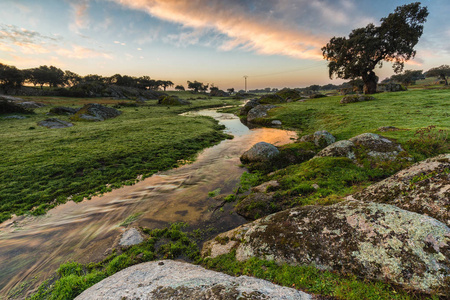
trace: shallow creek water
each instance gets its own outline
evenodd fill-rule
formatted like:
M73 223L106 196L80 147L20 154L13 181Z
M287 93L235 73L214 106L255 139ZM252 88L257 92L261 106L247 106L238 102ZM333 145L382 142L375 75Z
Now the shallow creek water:
M208 193L219 188L223 194L231 193L245 169L240 166L239 156L257 142L263 141L278 145L289 143L296 137L295 132L266 128L249 129L233 114L219 113L214 110L202 110L184 115L200 115L213 117L226 127L226 132L233 135L235 139L223 141L219 144L204 150L197 158L195 162L172 170L158 173L132 186L127 186L103 195L79 203L69 202L53 209L44 216L36 217L17 217L0 224L0 299L4 299L11 290L31 290L55 271L61 263L71 260L82 262L101 260L109 248L116 246L121 234L126 228L119 225L131 215L138 216L132 225L153 228L160 227L172 222L185 222L192 225L212 224L221 231L228 230L244 223L244 219L235 214L224 213L213 218L213 213L211 208L218 205L218 201L208 197Z

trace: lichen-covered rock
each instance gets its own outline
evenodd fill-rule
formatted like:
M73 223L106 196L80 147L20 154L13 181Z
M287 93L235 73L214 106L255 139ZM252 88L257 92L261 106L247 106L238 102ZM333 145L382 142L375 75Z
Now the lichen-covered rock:
M113 108L94 103L90 103L85 105L72 116L69 118L73 121L103 121L107 119L114 118L120 115L122 112L117 110Z
M74 108L68 107L54 107L50 109L49 114L62 115L72 115L76 113L79 110Z
M389 281L404 287L425 292L436 292L447 296L450 292L450 228L433 218L404 210L391 205L353 201L347 201L329 206L314 206L298 207L273 214L220 235L204 244L202 251L204 257L222 254L228 243L233 243L229 251L236 249L236 258L241 261L254 257L295 265L313 265L322 269L332 270L346 274L353 274L365 278ZM220 247L221 251L215 251L216 247Z
M397 159L401 153L401 157L407 157L407 153L402 148L399 144L379 135L371 133L364 133L347 140L339 141L330 145L318 153L316 156L321 157L331 156L334 157L346 157L355 160L359 159L360 157L367 158L372 161L391 161Z
M410 167L401 171L390 177L369 187L351 197L359 200L391 204L406 210L428 215L450 226L450 154L445 154L417 163Z
M57 119L58 118L48 118L48 119L38 122L37 124L40 126L46 127L52 129L57 129L69 127L72 127L73 125L72 123Z
M254 145L250 149L243 153L241 157L240 158L241 162L245 163L260 162L269 161L278 155L279 155L280 152L277 147L269 143L264 142L260 142Z
M240 115L245 116L247 115L249 111L259 105L261 105L257 99L251 99L245 103L243 107L241 107L240 111Z
M140 243L144 240L142 236L139 231L135 228L130 228L123 233L119 242L119 245L122 246L130 246L135 245Z
M404 151L400 145L382 136L372 133L363 133L348 140L355 144L355 146L364 149L370 157L376 158L380 158L386 160L394 160L400 153Z
M255 119L263 118L268 116L268 111L269 111L277 106L272 105L268 104L270 105L259 105L251 109L250 110L247 115L247 121L250 122L257 120Z
M340 103L343 104L359 102L374 100L375 99L373 96L361 95L347 95L340 100Z
M314 142L315 145L322 148L326 147L334 143L335 143L336 139L335 138L332 134L325 130L321 130L323 131L316 131L314 134L302 136L300 140L300 142Z
M75 299L79 300L88 299L153 299L157 300L164 299L182 300L189 299L208 299L212 300L235 299L262 300L260 299L301 300L313 299L310 295L292 288L282 287L261 279L245 276L236 277L205 269L199 266L177 261L164 260L139 264L123 270L105 279L86 290Z
M346 157L352 160L356 158L355 151L354 153L355 147L355 146L353 142L346 140L341 140L330 145L319 152L316 156L319 157Z

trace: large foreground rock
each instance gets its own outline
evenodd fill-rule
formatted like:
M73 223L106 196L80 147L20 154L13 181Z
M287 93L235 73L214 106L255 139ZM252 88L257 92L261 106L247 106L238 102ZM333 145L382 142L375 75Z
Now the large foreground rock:
M119 111L113 108L94 103L90 103L92 104L87 104L75 113L70 119L74 121L103 121L107 119L114 118L120 115L122 111Z
M240 261L255 257L296 265L313 265L319 268L336 271L346 274L350 273L365 278L390 281L408 288L425 292L435 291L447 296L450 292L450 228L433 218L404 210L391 205L353 201L346 201L330 206L315 206L299 207L273 214L220 235L216 238L205 243L202 252L203 257L220 255L236 249L236 258Z
M243 163L261 162L268 161L279 155L280 151L279 152L278 148L271 144L266 142L260 142L254 145L250 149L243 153L240 159Z
M352 197L359 200L392 204L403 209L431 216L450 226L450 154L445 154L418 163L380 182L370 186Z
M257 119L263 118L268 116L268 111L269 111L277 106L272 105L269 104L265 105L259 105L251 109L250 110L247 115L247 120L248 122L252 122L256 120Z
M297 299L301 300L312 299L310 295L291 288L281 287L267 281L246 276L234 277L183 262L165 260L158 262L149 262L133 266L119 272L103 280L85 291L75 299L81 300L102 299L153 299L157 300L166 299L182 300L189 299L208 299L212 300L227 299Z

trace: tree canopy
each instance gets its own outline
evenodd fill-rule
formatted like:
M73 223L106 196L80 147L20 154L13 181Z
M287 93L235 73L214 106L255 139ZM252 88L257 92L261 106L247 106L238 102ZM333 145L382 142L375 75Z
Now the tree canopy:
M399 74L393 75L391 76L390 80L396 82L406 85L415 84L416 80L417 80L423 77L423 70L405 70L404 72Z
M445 81L445 85L448 85L448 83L447 79L450 75L450 66L448 65L441 65L441 66L433 68L432 68L425 73L426 77L439 77L443 80Z
M370 22L366 27L354 29L350 34L348 38L344 37L333 37L327 45L322 48L324 58L329 61L328 65L330 78L335 77L345 79L352 79L361 77L364 82L364 93L369 94L376 93L377 79L374 71L375 67L382 66L383 61L392 62L395 73L402 72L405 61L414 57L416 53L414 48L423 32L423 25L428 15L428 11L426 7L421 7L419 2L409 4L397 7L393 13L389 14L386 18L382 18L380 26L376 26Z

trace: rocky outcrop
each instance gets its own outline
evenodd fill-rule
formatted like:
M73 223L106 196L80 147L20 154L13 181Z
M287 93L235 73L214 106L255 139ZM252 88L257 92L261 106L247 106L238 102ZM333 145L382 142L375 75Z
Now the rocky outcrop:
M347 140L343 140L332 144L319 152L316 156L321 157L331 156L334 157L347 157L353 160L358 159L359 156L366 157L374 161L384 161L395 160L401 154L406 157L407 155L400 145L382 136L371 133L364 133Z
M362 95L347 95L340 100L340 104L344 104L351 103L368 101L376 99L372 96Z
M364 149L367 155L373 158L380 158L386 160L394 160L399 154L399 153L404 151L400 145L382 136L376 134L370 133L364 133L354 137L348 140L354 143L357 148Z
M269 143L264 142L260 142L254 145L250 149L243 153L240 159L242 163L262 162L269 161L279 155L280 152L277 147Z
M323 131L318 131L313 134L307 135L301 137L300 142L312 142L317 146L323 148L335 143L336 139L335 138L332 134L325 130L321 130Z
M248 112L247 116L247 120L248 122L252 122L258 119L263 118L268 116L268 111L269 111L277 106L267 104L269 105L259 105L253 108Z
M450 226L450 154L445 154L417 163L410 167L380 182L370 186L362 191L352 196L355 199L366 201L391 204L406 210L428 215Z
M245 103L244 106L241 107L240 111L240 115L242 116L246 116L250 110L261 104L257 99L251 99Z
M122 246L130 246L135 245L141 243L144 239L139 231L135 228L130 228L123 233L119 242L119 245Z
M312 299L310 295L291 288L277 286L271 282L246 276L235 277L221 273L205 269L199 266L177 261L164 260L139 264L123 270L107 278L86 290L75 299L79 300L88 299L175 299L209 299L213 300L226 299L282 299L289 300L293 299L302 300Z
M122 112L117 110L113 108L107 107L99 104L91 103L92 104L87 104L75 113L70 119L73 121L103 121L107 119L114 118L120 115Z
M256 257L294 265L312 265L322 269L337 271L343 274L353 274L366 278L387 281L412 289L424 292L436 292L447 296L450 292L450 228L433 218L404 210L391 205L353 201L346 201L330 206L313 206L299 207L276 213L224 233L205 243L201 253L205 257L213 257L236 250L236 258L241 261Z
M72 123L57 119L58 118L48 118L48 119L38 122L37 124L40 126L46 127L52 129L57 129L69 127L72 127L73 125Z
M54 107L50 109L49 114L60 115L71 115L75 114L78 110L79 109L68 107L63 107L57 106L59 107Z
M45 105L44 104L31 101L26 101L21 98L19 98L7 95L0 95L0 114L17 113L24 113L26 114L33 113L33 109L42 107Z

